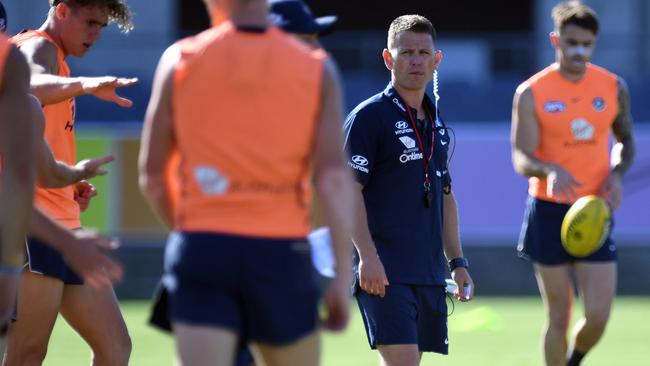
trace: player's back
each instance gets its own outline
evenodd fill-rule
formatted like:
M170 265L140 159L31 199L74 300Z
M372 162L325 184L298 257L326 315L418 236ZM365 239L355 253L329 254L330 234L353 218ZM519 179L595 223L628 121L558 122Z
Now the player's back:
M181 56L174 75L173 94L174 128L181 160L179 176L180 199L175 217L178 229L194 231L211 231L265 237L298 237L306 235L309 229L310 181L310 161L319 106L324 53L310 50L276 28L260 29L237 29L230 21L197 36L180 42Z
M535 110L539 125L539 144L535 154L540 159L560 165L569 171L582 184L575 188L578 196L597 194L602 183L609 173L609 147L612 124L618 112L618 101L617 97L618 87L616 76L597 66L588 63L586 74L577 82L572 82L561 76L555 63L527 80L531 88L535 103ZM546 193L546 180L534 177L530 181L529 193L538 198L550 200Z

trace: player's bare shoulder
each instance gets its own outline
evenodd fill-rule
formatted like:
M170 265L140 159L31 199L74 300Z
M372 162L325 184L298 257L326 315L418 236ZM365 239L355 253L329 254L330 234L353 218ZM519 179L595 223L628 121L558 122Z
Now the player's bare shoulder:
M58 71L58 48L49 40L43 37L35 37L28 40L20 46L20 50L26 57L32 71L32 73L47 73L56 74Z
M525 109L534 110L534 99L531 84L527 81L522 83L516 88L513 99L513 109L519 109L517 110Z

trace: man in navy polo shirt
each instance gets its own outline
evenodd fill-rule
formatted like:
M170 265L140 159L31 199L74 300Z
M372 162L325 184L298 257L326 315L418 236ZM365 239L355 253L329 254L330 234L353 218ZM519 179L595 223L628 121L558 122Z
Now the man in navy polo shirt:
M350 155L349 165L355 172L361 194L357 199L357 226L354 236L357 258L357 285L355 294L362 314L371 348L378 349L383 365L419 365L422 351L447 354L447 309L445 293L446 257L449 262L452 277L461 289L454 294L459 301L469 301L473 295L473 282L467 270L468 262L463 256L458 229L457 206L447 165L450 138L447 129L438 117L436 107L424 92L443 55L434 48L435 31L429 19L416 15L406 15L397 18L391 23L388 35L388 48L383 50L383 59L392 76L391 82L384 91L363 102L349 114L345 123L346 147Z

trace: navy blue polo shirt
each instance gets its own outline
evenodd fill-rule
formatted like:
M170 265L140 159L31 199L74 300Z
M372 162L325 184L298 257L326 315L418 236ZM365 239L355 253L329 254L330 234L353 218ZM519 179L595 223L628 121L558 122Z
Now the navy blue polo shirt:
M390 82L385 90L360 104L347 117L344 128L346 149L349 155L348 165L352 168L359 183L363 185L363 194L370 232L390 283L443 285L446 272L446 262L442 245L443 189L450 186L451 180L447 167L448 150L450 141L448 132L442 122L432 123L427 115L427 124L436 126L420 133L425 152L421 151L416 134L406 109L408 105L404 103ZM433 198L429 209L424 204L425 188L424 159L428 159L432 137L432 133L435 139L432 159L429 164L429 174ZM431 100L425 94L425 102L435 120L435 108ZM413 119L417 116L416 110L411 108Z

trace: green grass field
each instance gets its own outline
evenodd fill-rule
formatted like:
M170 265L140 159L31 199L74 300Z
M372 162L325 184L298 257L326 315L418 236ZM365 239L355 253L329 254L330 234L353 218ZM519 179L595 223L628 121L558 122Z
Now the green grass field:
M482 365L515 366L542 365L539 343L539 334L543 322L541 301L533 297L479 298L469 304L457 304L455 312L449 319L450 335L450 355L446 357L427 353L423 359L422 365L446 364L457 366L473 366ZM584 366L645 365L650 364L650 327L647 322L650 317L650 297L621 297L616 301L610 324L599 346L585 359ZM146 325L149 302L137 301L124 301L122 307L133 341L132 365L147 365L164 366L173 364L173 344L170 337L153 329ZM378 366L377 355L368 348L362 323L355 304L351 325L346 332L340 335L325 334L323 366ZM51 366L87 365L90 356L88 348L60 317L53 334L45 364Z

